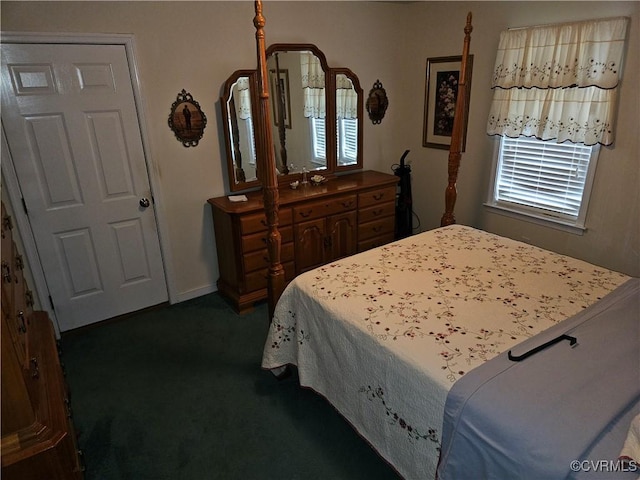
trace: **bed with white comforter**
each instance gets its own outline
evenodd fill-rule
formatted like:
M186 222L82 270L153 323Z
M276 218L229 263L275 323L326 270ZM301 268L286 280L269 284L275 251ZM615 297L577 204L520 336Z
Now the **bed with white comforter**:
M406 479L434 479L441 448L445 403L451 387L473 369L528 339L579 313L628 281L630 277L585 262L465 226L452 225L423 233L340 260L296 277L279 300L264 349L262 368L273 369L287 365L297 365L300 383L324 396L385 459Z

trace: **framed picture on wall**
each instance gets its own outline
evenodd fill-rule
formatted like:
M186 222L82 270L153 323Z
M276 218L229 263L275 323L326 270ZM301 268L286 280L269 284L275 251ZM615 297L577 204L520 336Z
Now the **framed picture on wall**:
M423 139L423 146L442 149L449 149L451 141L457 96L461 70L461 56L440 57L428 58L426 66L425 97ZM469 100L470 95L473 59L473 55L469 55L466 71L466 99L464 113L461 151L465 150Z
M291 128L291 111L289 85L289 77L287 69L280 69L278 75L275 70L270 70L270 94L273 98L272 102L273 110L273 116L276 126L280 126L280 119L283 118L285 127L287 128Z

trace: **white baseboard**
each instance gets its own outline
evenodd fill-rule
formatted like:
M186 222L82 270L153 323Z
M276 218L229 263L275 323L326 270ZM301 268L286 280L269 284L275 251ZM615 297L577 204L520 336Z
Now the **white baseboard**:
M205 295L216 292L217 288L215 284L210 284L191 290L185 292L181 292L177 294L176 298L174 303L178 303L196 298Z

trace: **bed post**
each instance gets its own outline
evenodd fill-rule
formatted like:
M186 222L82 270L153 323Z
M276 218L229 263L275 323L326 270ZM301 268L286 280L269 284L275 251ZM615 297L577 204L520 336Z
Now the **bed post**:
M255 127L257 146L257 171L262 184L264 206L268 230L267 237L267 244L269 259L267 294L268 298L269 322L273 317L275 306L284 288L284 269L280 261L281 236L278 227L279 193L269 114L268 74L267 69L264 28L265 19L262 13L262 0L255 0L255 15L254 20L258 66L259 113Z
M463 128L465 121L465 112L468 107L466 104L467 92L467 65L469 52L470 36L473 28L471 23L472 17L471 11L467 16L466 24L464 30L465 35L462 55L461 60L461 66L455 110L451 141L448 160L448 183L445 193L445 211L441 219L441 226L447 226L455 223L454 209L457 195L456 186L458 173L461 157L461 153L463 141Z

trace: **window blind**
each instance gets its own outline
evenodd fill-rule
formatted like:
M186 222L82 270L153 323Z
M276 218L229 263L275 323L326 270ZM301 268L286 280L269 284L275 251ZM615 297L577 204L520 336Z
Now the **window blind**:
M337 146L338 150L338 157L342 163L355 162L357 158L357 119L348 119L344 118L339 120L338 121L338 130L340 133L340 138Z
M310 117L313 143L312 148L313 159L314 161L326 159L326 137L325 118L316 118Z
M494 193L496 202L507 202L543 210L543 211L576 220L579 215L593 147L572 143L560 144L522 137L518 138L502 137Z

